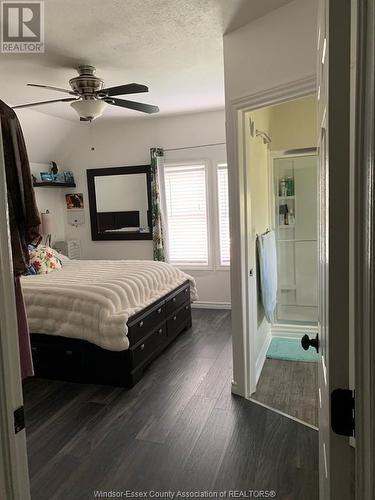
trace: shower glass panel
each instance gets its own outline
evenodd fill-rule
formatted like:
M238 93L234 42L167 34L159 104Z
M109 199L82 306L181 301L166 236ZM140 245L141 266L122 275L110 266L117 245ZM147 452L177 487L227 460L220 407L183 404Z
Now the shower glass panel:
M315 154L311 155L285 156L273 159L275 230L277 242L278 262L278 288L277 323L317 323L317 285L318 263L317 234L317 158Z

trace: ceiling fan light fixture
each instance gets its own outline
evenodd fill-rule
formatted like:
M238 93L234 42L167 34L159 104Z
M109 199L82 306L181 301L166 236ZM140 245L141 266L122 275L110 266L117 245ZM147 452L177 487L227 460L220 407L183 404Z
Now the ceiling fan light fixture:
M107 105L106 101L90 99L86 99L84 100L78 100L71 103L71 105L75 111L76 111L80 118L90 121L94 120L102 115Z

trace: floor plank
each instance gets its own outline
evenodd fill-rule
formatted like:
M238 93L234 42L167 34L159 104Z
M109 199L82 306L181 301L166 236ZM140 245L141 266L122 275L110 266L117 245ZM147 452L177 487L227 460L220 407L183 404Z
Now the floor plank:
M286 500L316 500L318 496L318 435L316 431L244 399L231 395L231 358L230 315L229 311L193 310L193 328L178 338L150 367L140 382L131 390L102 386L84 385L34 379L27 381L24 387L32 500L92 500L95 490L112 491L173 491L274 489L278 494L276 498Z
M318 380L317 363L293 361L287 361L272 359L266 359L265 363L258 382L256 391L251 398L275 409L276 409L310 424L316 427L318 426Z

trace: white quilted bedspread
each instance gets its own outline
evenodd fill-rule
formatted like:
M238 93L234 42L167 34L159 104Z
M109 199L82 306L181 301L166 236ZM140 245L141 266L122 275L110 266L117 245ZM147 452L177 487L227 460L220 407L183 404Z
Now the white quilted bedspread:
M101 347L115 351L125 350L129 347L126 324L130 316L152 303L172 290L185 281L190 279L192 300L198 299L194 279L175 267L166 263L141 260L92 260L66 260L62 270L43 275L27 276L21 278L30 330L31 332L62 336L87 340Z

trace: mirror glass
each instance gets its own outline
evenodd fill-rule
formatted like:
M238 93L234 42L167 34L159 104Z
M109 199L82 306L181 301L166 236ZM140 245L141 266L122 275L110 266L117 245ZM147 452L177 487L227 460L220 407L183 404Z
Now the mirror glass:
M112 175L95 177L95 185L98 233L123 232L139 232L146 233L151 232L148 223L148 208L147 185L147 178L145 173L138 174Z
M87 171L92 236L92 240L148 239L152 239L151 222L151 171L149 165L129 167L116 167L93 169Z

